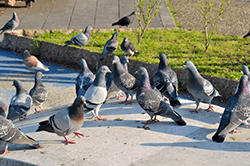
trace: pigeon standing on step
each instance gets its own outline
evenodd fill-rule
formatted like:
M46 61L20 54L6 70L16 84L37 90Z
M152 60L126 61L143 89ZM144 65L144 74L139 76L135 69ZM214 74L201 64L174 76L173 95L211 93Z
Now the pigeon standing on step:
M1 31L0 35L6 31L7 30L12 30L10 31L14 34L13 30L17 28L19 24L19 22L18 18L15 11L14 13L13 11L13 15L12 19L7 22L4 26L4 28L3 26L0 30Z
M106 120L106 118L99 116L99 114L98 113L100 108L105 101L107 96L107 90L105 78L106 74L111 72L107 66L101 66L98 70L96 74L96 77L93 83L92 84L87 90L84 96L86 99L86 106L85 104L86 112L87 112L91 111L94 117L95 118L96 118L99 120Z
M66 108L62 109L61 109L53 115L49 117L49 120L43 121L39 123L39 126L36 132L42 131L46 131L48 132L57 134L59 136L63 136L65 140L66 144L73 143L74 143L74 141L70 141L65 137L68 135L72 133L79 137L79 136L83 136L83 134L77 132L82 126L84 122L84 106L86 102L85 98L82 96L78 96L74 101L72 105Z
M93 82L95 78L95 76L89 69L87 63L85 59L81 59L81 70L79 74L76 79L76 95L78 96L82 95L83 97L86 91L90 86Z
M128 27L133 21L135 17L135 12L133 11L130 15L126 16L125 16L116 22L111 24L113 25L111 26L119 25L120 27L124 26Z
M128 55L129 57L131 54L131 59L133 57L134 53L139 53L139 50L138 52L132 42L129 41L127 37L124 37L124 39L120 46L121 46L122 51Z
M26 117L25 116L27 112L28 112L32 105L32 99L28 92L25 90L21 82L22 81L16 80L13 81L13 86L15 86L16 90L16 94L12 97L9 106L9 110L7 118L8 119L12 120L12 121L19 118L21 120L28 118Z
M171 106L175 107L176 106L180 106L181 104L179 100L178 99L178 81L176 73L168 66L166 55L162 53L160 53L159 56L160 61L157 72L155 73L154 80L154 84L161 93L161 94L169 99Z
M244 75L240 78L239 89L236 94L229 99L229 100L222 116L220 124L217 131L212 138L212 140L219 143L223 142L227 134L249 118L250 116L250 94L249 92L250 90L248 86L249 82L249 80L248 76Z
M8 113L8 106L0 97L0 115L6 118Z
M23 60L25 65L33 72L35 71L33 70L40 70L49 71L48 67L47 67L40 62L36 57L30 54L28 50L25 50L24 53L24 58Z
M122 66L118 56L114 56L113 59L112 63L114 67L114 77L113 79L116 86L124 92L125 92L126 96L126 100L123 102L122 103L132 104L133 102L133 95L136 93L138 85L139 85L139 81L132 75ZM130 94L131 98L131 101L127 103L127 100Z
M41 78L42 77L44 76L42 72L37 72L35 75L35 82L34 86L30 91L29 93L32 98L33 104L34 105L36 106L34 107L39 107L39 110L36 109L38 108L35 108L35 112L37 113L45 110L47 109L42 109L42 104L47 100L48 96L48 92L46 88L43 84Z
M187 124L186 123L179 114L175 111L173 109L168 103L164 101L161 97L156 91L152 89L150 84L149 77L147 70L143 67L139 67L135 73L135 74L139 74L141 78L140 81L136 95L136 98L138 103L141 107L143 109L150 115L150 120L145 124L149 124L156 120L156 116L159 115L164 117L168 117L174 120L177 124L182 126Z
M187 68L188 72L189 72L189 76L187 84L187 89L188 91L193 97L196 102L196 106L197 105L195 110L190 112L194 112L198 113L198 111L199 103L204 100L205 101L209 104L207 111L211 110L212 111L213 109L211 105L211 102L214 97L220 96L219 92L216 90L210 82L202 77L197 70L194 64L190 61L186 61L183 66L183 68Z
M17 144L25 144L29 145L34 148L36 148L36 149L41 147L34 139L26 135L19 129L9 120L2 116L0 116L0 142L3 144L0 146L0 150L5 143L7 144L4 151L1 155L3 155L7 153L11 153L7 150L8 148L8 144L14 143Z
M89 39L91 34L90 30L91 32L92 28L91 26L87 26L85 29L85 32L83 33L81 33L73 37L68 41L65 42L65 46L64 47L68 46L69 45L75 45L80 47L83 48L82 46L86 45L89 41Z

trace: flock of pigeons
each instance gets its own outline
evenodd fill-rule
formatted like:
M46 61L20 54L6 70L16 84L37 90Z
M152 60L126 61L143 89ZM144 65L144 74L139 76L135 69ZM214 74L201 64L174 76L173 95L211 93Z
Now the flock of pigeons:
M128 56L124 56L120 58L114 55L112 59L113 68L112 72L107 66L100 66L95 76L89 69L87 63L84 59L81 59L81 70L76 79L76 98L71 106L60 110L48 118L48 120L40 122L37 131L47 131L64 137L66 143L74 143L74 141L70 141L65 137L73 132L77 137L82 136L82 134L77 132L82 126L84 122L84 115L90 111L97 120L105 120L106 118L99 115L99 108L110 98L115 96L117 98L122 97L121 92L125 93L126 97L125 101L120 103L133 104L133 97L135 93L138 104L150 115L150 120L145 123L145 125L152 123L157 122L157 115L171 118L180 126L186 125L184 119L173 109L182 105L178 98L178 79L176 74L168 65L166 55L160 52L159 57L160 62L156 73L153 80L154 84L151 86L147 70L143 67L139 67L135 73L141 77L138 81L133 75L128 72L128 65L129 63ZM45 110L41 107L48 97L48 92L42 82L41 77L43 76L42 72L35 73L35 84L29 93L25 90L21 82L17 80L13 80L13 84L16 88L16 93L12 98L9 107L0 99L0 139L3 143L7 143L3 154L7 153L8 143L27 144L35 148L41 147L35 140L26 135L11 122L18 118L22 120L27 118L26 113L33 104L41 110L34 109L38 112ZM250 115L249 68L243 65L242 69L244 74L241 78L235 93L229 100L221 119L219 127L212 140L218 142L223 142L228 132L232 131L242 123L246 123ZM186 61L182 67L188 69L189 75L187 85L187 89L197 103L194 112L198 113L199 103L204 100L209 104L208 110L212 111L211 101L215 97L220 95L210 82L201 76L195 66L191 61ZM40 62L35 56L31 55L28 50L24 50L24 62L27 67L33 71L38 70L48 71L49 69ZM69 41L65 42L65 47L69 45L76 45L81 47L87 44L90 36L91 26L87 26L84 33L75 36ZM117 33L116 31L110 40L107 41L100 58L100 61L104 60L107 56L112 54L118 48ZM132 55L137 51L131 42L125 37L121 47L127 55ZM127 26L133 21L134 12L111 25ZM8 22L1 30L13 30L16 26L14 21L18 20L16 14L13 12L13 19ZM106 73L110 73L108 78L106 82ZM127 101L130 95L132 100ZM14 28L9 29L10 25ZM121 20L125 20L126 24Z

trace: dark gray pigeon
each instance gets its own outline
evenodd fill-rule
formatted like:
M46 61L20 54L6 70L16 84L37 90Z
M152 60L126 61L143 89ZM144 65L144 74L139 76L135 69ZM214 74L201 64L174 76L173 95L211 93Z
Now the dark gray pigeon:
M103 51L101 55L100 61L102 61L109 55L113 54L113 52L117 49L118 45L118 43L117 38L118 34L116 31L112 36L112 38L107 41L104 47Z
M80 47L83 48L82 46L86 45L89 41L89 39L91 34L90 30L91 32L92 28L91 26L87 26L85 29L85 32L83 33L81 33L73 37L68 41L65 42L66 45L64 47L68 46L69 45L75 45Z
M6 118L8 113L8 106L0 97L0 115Z
M106 82L108 92L106 100L110 99L113 95L114 96L118 99L121 97L124 97L124 95L121 95L121 91L122 92L115 84L113 78L114 74L114 70L112 70L112 71L108 78L107 83ZM120 61L124 69L128 72L128 65L126 64L129 64L129 61L127 56L124 56L120 58Z
M120 46L121 46L122 51L128 55L129 57L131 54L131 59L133 57L134 53L139 53L138 49L137 51L136 49L132 42L129 41L127 37L124 37L124 39Z
M66 108L60 110L53 115L49 117L49 120L43 121L38 124L40 125L36 131L37 132L42 131L46 131L48 132L57 134L59 136L63 136L65 139L66 144L73 143L74 143L74 141L70 141L65 137L68 135L72 133L79 137L79 136L83 136L83 134L77 132L82 126L84 122L84 106L86 102L85 98L82 96L78 96L74 101L72 105Z
M135 73L135 74L139 74L141 78L140 81L136 95L136 98L138 103L141 107L143 109L150 115L150 120L145 124L150 124L151 122L156 121L156 116L159 115L164 117L168 117L172 119L179 125L186 125L186 123L179 114L175 111L173 109L169 104L162 99L160 95L156 91L152 89L150 84L149 77L147 70L143 67L139 67Z
M119 25L120 27L124 26L128 27L128 25L130 25L133 21L135 17L135 12L133 11L130 15L126 16L125 16L116 22L111 24L113 25L111 26Z
M216 90L210 82L202 77L197 70L194 64L190 61L186 61L183 66L183 68L187 68L189 73L189 78L187 84L187 89L188 91L193 97L196 102L197 105L195 110L190 112L194 112L198 113L198 109L200 101L205 101L209 104L208 111L213 109L211 105L211 102L214 97L220 96L219 92Z
M13 11L13 15L12 19L7 22L4 26L4 28L3 26L0 30L1 31L0 35L6 31L7 30L12 30L10 31L14 34L13 30L17 28L19 24L19 22L18 18L15 11L14 13Z
M89 69L87 63L85 59L81 59L81 70L79 74L76 79L76 95L78 96L82 95L83 97L86 91L90 86L93 82L95 78L95 76Z
M91 111L94 117L92 118L96 118L99 120L106 120L106 118L99 116L99 114L98 113L100 108L105 101L107 96L107 90L105 78L106 74L111 72L107 66L101 66L98 70L94 81L90 87L87 90L84 96L86 99L86 107L85 105L86 111L84 112L88 113L87 112Z
M45 110L47 109L42 109L42 104L47 100L48 96L48 92L46 88L43 84L41 78L42 77L44 76L42 72L37 72L35 75L35 82L34 86L30 91L29 93L32 98L33 104L34 106L35 104L35 107L39 107L39 111L37 108L35 108L35 112L37 113Z
M25 144L29 145L34 148L39 148L41 147L35 140L30 137L26 135L19 129L9 120L2 116L0 116L0 140L2 144L0 147L0 150L5 143L7 144L4 151L1 155L3 155L9 152L7 149L8 149L8 144L14 143L17 144Z
M229 99L229 100L222 116L220 124L217 131L212 138L212 140L219 143L223 142L227 134L249 118L250 116L250 96L248 84L249 82L248 76L244 75L240 78L239 89L236 94Z
M245 65L243 65L242 68L243 75L247 75L249 78L250 80L249 68ZM235 95L237 93L239 86L239 84L238 84L235 91Z
M181 105L180 101L178 99L178 81L176 73L168 66L167 59L165 55L166 54L160 53L159 56L160 61L157 72L155 73L154 78L154 84L161 93L161 94L169 99L171 106L175 107L176 105L177 107Z
M9 110L7 118L8 119L12 120L12 121L18 118L20 119L18 120L23 120L27 118L29 118L24 116L28 112L32 105L32 99L28 92L25 90L21 82L22 81L16 80L13 81L13 86L17 87L16 88L16 93L11 99L9 106Z
M138 84L139 86L139 81L132 75L122 66L118 56L114 56L113 59L112 63L114 67L114 77L113 79L116 86L124 92L125 92L126 96L126 100L123 102L122 103L132 104L133 102L133 94L135 94L137 90ZM131 101L127 103L127 100L130 94L131 98Z

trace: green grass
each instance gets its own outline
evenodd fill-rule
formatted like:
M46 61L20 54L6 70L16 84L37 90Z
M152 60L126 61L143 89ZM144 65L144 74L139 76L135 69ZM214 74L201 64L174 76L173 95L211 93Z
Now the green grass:
M140 53L134 56L132 59L146 62L159 63L158 56L161 52L165 53L170 67L181 69L185 61L190 60L195 64L199 72L210 75L232 79L237 79L239 80L242 74L241 69L243 64L249 66L250 62L249 54L250 52L250 40L239 37L227 36L216 34L211 42L208 52L204 52L204 34L198 31L167 30L153 30L151 29L146 31L146 33L139 46L137 42L137 31L129 32L117 32L119 33L118 37L119 47L114 53L119 56L123 56L126 54L121 51L120 45L125 35L132 42ZM101 53L106 42L111 37L114 32L97 32L91 32L91 37L89 43L84 48L91 51ZM46 41L64 46L64 42L71 39L71 38L79 33L64 34L58 31L39 35L35 40Z

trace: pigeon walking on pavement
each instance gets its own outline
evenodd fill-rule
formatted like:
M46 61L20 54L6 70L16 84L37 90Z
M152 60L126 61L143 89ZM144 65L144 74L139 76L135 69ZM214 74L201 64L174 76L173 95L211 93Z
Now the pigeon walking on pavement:
M101 66L98 70L94 81L90 87L87 90L84 96L86 99L86 106L85 104L86 111L84 112L88 112L91 111L93 115L93 118L97 118L99 120L106 120L106 118L99 116L99 114L98 113L100 108L105 101L107 96L107 90L105 78L106 74L111 72L107 66Z
M190 112L194 112L198 113L198 111L199 103L204 100L205 101L209 104L209 106L207 110L213 111L213 109L211 105L211 102L214 97L220 96L219 92L216 90L210 82L202 77L197 70L194 64L190 61L186 61L183 66L183 68L187 68L187 69L189 73L189 78L187 84L187 89L188 91L193 97L196 102L196 106L197 105L195 110Z
M174 120L177 124L182 126L187 124L177 112L172 109L174 108L167 103L167 102L162 99L160 95L156 91L152 89L150 84L149 77L147 70L143 67L139 67L135 73L135 74L139 74L141 78L140 81L136 95L136 98L138 103L141 107L143 109L150 115L150 120L145 124L149 124L153 122L153 121L157 121L156 116L159 115L164 117L168 117Z
M135 47L132 42L129 41L127 37L124 37L124 39L120 46L121 46L122 51L132 58L134 54L135 53L139 53L139 52Z
M0 35L6 31L7 30L12 30L10 31L14 34L13 30L17 28L19 24L19 22L16 12L13 12L13 15L12 19L7 22L0 30L1 31Z
M36 149L41 147L34 139L26 135L19 129L9 120L2 116L0 116L0 142L3 144L0 146L0 150L4 144L6 144L4 152L0 155L3 155L7 153L11 153L8 150L8 144L14 143L17 144L25 144L29 145L34 148L36 148Z
M155 73L154 78L154 84L161 93L161 94L169 99L171 106L175 107L176 106L180 106L181 104L179 100L178 99L178 81L176 73L168 66L166 55L162 53L160 53L159 56L160 61L157 72Z
M80 47L83 48L82 46L87 45L87 44L89 41L89 39L91 34L90 30L91 32L92 28L91 26L87 26L85 29L85 32L83 33L81 33L73 37L68 41L65 42L65 46L64 47L68 46L69 45L75 45Z
M16 80L13 81L13 86L15 86L16 90L16 94L12 97L9 106L9 111L7 117L7 119L14 120L18 118L20 119L18 120L23 120L29 118L25 116L27 112L28 112L32 105L32 99L28 92L25 90L21 82L22 81Z
M34 70L40 70L49 71L48 67L47 67L40 62L36 57L30 54L28 50L25 50L24 53L24 60L23 58L24 64L32 71L30 72L34 72Z
M83 97L86 91L90 86L93 82L95 78L95 76L92 72L92 71L89 70L87 63L85 59L81 59L81 70L76 79L76 86L75 84L76 90L76 95L78 96L82 95Z
M125 16L116 22L112 23L112 26L119 25L120 27L124 26L128 27L133 21L135 17L135 12L133 11L130 15L126 16Z
M37 113L45 110L47 109L42 109L42 104L47 100L48 96L48 92L46 88L43 84L41 78L42 77L44 76L42 72L37 72L35 75L35 82L34 86L30 91L29 93L32 98L33 104L34 105L36 106L34 107L39 107L39 110L36 109L38 108L35 108L35 112Z
M6 118L8 113L8 106L0 97L0 115Z
M124 92L125 92L126 96L126 100L123 102L121 103L132 104L133 102L133 95L136 93L138 85L139 85L139 81L132 75L122 66L118 56L114 56L113 59L112 63L114 67L114 77L113 79L116 86ZM130 102L126 102L130 94L131 98L131 100Z
M83 134L77 132L82 126L84 122L84 106L86 102L85 98L82 96L78 96L74 101L72 105L66 108L61 109L53 115L49 117L49 120L43 121L39 123L39 126L36 132L42 131L46 131L48 132L57 134L59 136L63 136L65 140L66 144L73 143L74 143L74 141L70 141L65 137L68 135L72 133L79 137L79 136L83 136Z
M250 91L248 84L249 84L249 80L248 76L244 75L240 78L239 89L235 95L230 98L225 109L221 119L220 124L216 132L212 138L212 140L219 143L223 142L227 134L249 118L250 116L250 95L249 91Z

